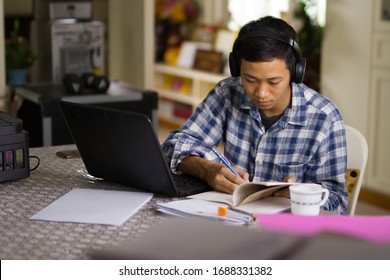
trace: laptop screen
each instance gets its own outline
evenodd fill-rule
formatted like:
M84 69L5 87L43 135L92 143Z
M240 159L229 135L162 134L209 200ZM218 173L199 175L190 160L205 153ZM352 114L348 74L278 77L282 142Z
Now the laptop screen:
M158 138L149 119L143 114L96 106L60 101L60 107L88 172L92 175L110 181L145 190L170 196L177 196L177 192L174 186L171 174L161 150Z

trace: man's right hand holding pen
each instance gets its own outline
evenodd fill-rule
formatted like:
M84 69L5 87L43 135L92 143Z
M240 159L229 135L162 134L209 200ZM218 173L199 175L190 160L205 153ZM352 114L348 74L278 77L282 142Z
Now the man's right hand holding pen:
M241 169L240 168L231 166L230 162L225 158L227 160L228 164L227 164L218 156L222 162L213 162L197 156L190 156L182 160L177 169L185 174L186 174L201 178L205 181L212 187L216 190L221 192L232 193L239 185L249 181L249 174ZM222 155L217 152L221 157Z

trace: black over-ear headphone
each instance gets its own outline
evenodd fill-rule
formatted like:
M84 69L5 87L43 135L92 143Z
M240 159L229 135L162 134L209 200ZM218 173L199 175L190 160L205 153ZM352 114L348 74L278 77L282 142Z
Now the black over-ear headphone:
M243 35L238 37L235 41L233 45L233 49L229 56L229 65L231 74L234 78L240 76L240 60L237 54L237 47L241 42L251 38L261 37L274 39L282 42L290 46L294 54L296 59L296 63L292 73L291 74L291 82L302 83L304 77L306 65L306 59L302 58L300 48L297 42L291 38L288 38L278 34L264 30L262 31L257 31L249 32Z
M63 80L63 84L67 92L74 94L81 94L84 90L88 89L94 93L106 93L110 85L110 81L109 81L108 77L101 75L96 75L92 73L86 72L88 73L84 73L80 76L75 73L68 73L64 75Z

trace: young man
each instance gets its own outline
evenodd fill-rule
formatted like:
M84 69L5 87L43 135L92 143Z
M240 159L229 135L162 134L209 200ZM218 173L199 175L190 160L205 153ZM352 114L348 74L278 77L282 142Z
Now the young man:
M347 210L347 192L345 183L346 163L346 142L344 122L339 111L331 101L313 90L302 84L306 62L301 56L296 33L293 28L281 19L265 17L251 22L242 27L234 44L229 60L232 77L220 81L197 108L195 112L179 130L172 131L162 146L169 159L172 172L176 174L186 174L201 178L218 191L230 193L240 184L246 181L273 181L306 182L318 183L330 191L329 201L322 207L326 210L343 213ZM224 153L240 176L235 175L232 171L219 161L212 148L224 143ZM287 187L273 195L290 197Z

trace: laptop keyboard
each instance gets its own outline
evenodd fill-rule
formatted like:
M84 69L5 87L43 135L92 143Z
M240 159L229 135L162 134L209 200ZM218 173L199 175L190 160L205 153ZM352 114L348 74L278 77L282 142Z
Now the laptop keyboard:
M179 197L183 197L203 192L213 190L208 184L197 178L189 176L183 175L172 175L173 180Z

